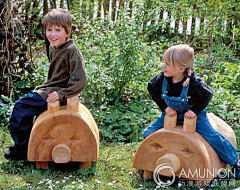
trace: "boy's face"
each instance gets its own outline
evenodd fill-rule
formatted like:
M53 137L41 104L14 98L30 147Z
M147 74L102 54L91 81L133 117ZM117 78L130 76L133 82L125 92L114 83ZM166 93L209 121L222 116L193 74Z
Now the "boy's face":
M62 26L54 25L50 26L49 25L46 29L46 35L48 40L53 46L57 48L58 47L66 42L67 39L70 35L70 31L68 34Z

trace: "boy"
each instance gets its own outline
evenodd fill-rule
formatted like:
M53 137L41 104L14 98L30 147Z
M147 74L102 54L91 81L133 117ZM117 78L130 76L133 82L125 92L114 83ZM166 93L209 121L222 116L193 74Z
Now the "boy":
M19 160L27 158L27 151L29 138L33 123L34 117L39 115L47 109L47 102L53 102L58 100L62 103L66 103L66 99L80 93L86 85L87 81L87 76L81 53L78 49L73 40L68 39L71 33L72 19L70 13L62 9L53 9L43 17L42 23L45 29L47 39L51 44L49 51L50 62L51 62L48 73L47 81L41 85L36 87L33 92L31 92L16 102L10 119L10 132L15 144L10 146L8 151L5 152L4 156L6 159Z

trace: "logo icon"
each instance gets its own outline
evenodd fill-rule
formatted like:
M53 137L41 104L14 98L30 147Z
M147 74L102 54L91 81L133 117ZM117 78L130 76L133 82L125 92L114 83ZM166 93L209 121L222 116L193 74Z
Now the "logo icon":
M171 167L165 163L158 165L155 169L153 173L153 178L156 184L157 184L161 187L167 187L174 183L176 177L175 174L175 170ZM162 171L160 170L167 170L172 173L172 178L171 182L169 179L167 182L165 182L160 179L160 175L158 174Z

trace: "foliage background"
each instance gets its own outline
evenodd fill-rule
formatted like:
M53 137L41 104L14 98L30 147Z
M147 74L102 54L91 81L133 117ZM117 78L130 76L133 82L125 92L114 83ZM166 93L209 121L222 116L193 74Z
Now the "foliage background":
M74 22L72 36L84 56L89 78L88 85L80 97L81 101L89 107L99 125L103 140L113 142L129 142L142 140L141 131L159 114L159 110L151 100L146 89L147 83L154 75L161 71L162 56L165 49L175 44L191 42L196 52L195 67L198 73L213 89L215 95L207 110L220 116L234 127L238 132L239 122L239 83L240 79L239 72L239 5L239 1L202 1L198 0L192 1L156 1L144 0L124 2L120 1L118 8L115 1L102 1L105 17L99 18L101 13L99 9L98 15L94 17L94 4L89 1L82 1L81 7L76 1L33 1L17 1L7 5L5 1L1 0L1 6L6 9L1 16L2 22L2 28L1 32L2 38L1 78L1 105L1 126L7 128L10 113L9 106L22 96L45 80L49 63L47 58L45 48L50 44L44 44L45 38L44 32L40 22L43 14L53 7L61 6L69 9L73 16ZM192 17L192 29L191 34L187 34L187 20ZM194 20L201 17L200 30L196 29ZM170 27L171 19L170 14L176 21L175 29ZM178 22L183 22L183 33L178 32ZM163 10L170 12L167 19L163 19ZM108 13L109 3L113 3L112 14Z

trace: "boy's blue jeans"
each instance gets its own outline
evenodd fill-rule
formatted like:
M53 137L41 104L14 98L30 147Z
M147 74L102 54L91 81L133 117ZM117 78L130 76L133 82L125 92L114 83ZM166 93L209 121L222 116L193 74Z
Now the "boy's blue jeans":
M48 109L47 108L47 102L38 94L31 91L26 95L15 103L12 114L10 120L10 133L15 143L15 146L22 147L27 147L29 139L35 116L37 117L43 112Z
M208 119L206 114L206 110L204 110L197 116L196 131L199 133L204 137L207 141L215 150L223 162L227 163L231 165L234 165L238 159L238 155L236 150L226 138L221 134L213 129ZM145 138L156 131L164 127L164 117L166 113L165 110L160 116L156 118L157 119L146 128L144 130L142 134L144 138ZM182 123L183 118L183 114L180 119L178 116L178 123Z

